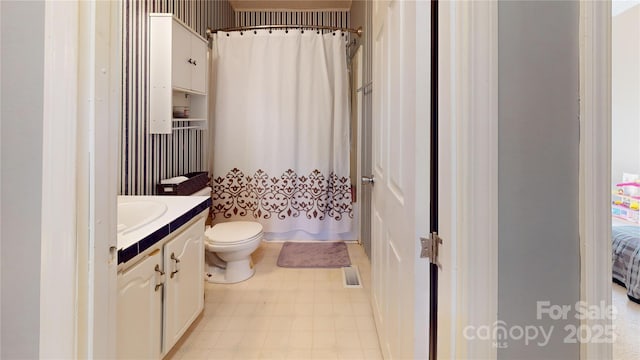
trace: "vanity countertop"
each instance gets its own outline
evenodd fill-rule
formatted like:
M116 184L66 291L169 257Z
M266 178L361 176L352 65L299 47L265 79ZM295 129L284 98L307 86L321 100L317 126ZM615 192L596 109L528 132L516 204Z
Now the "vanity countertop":
M211 206L211 198L208 196L118 196L118 202L124 201L147 200L151 200L163 203L167 205L167 210L159 217L143 226L125 234L118 233L117 243L118 253L118 264L124 263L133 258L158 242L176 230L196 216L207 209Z

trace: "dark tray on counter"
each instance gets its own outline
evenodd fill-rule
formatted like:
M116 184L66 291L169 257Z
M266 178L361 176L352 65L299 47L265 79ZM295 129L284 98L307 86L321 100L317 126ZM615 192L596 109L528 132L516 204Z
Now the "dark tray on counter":
M179 184L156 184L156 190L158 195L179 195L183 196L190 195L198 191L207 186L209 179L207 172L193 172L188 174L180 175L189 178L189 179Z

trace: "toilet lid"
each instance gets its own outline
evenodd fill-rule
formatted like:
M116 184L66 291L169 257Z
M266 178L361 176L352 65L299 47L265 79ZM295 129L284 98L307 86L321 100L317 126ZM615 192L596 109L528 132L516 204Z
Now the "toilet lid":
M244 221L232 221L234 222L220 223L213 226L213 227L206 230L205 235L209 240L218 243L233 243L251 239L261 234L263 229L262 225L256 222Z

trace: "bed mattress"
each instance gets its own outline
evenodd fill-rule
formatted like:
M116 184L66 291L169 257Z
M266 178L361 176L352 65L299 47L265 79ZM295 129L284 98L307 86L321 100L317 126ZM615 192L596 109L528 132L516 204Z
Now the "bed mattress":
M612 259L613 281L623 286L627 289L627 294L630 300L640 303L640 226L616 226L612 228Z

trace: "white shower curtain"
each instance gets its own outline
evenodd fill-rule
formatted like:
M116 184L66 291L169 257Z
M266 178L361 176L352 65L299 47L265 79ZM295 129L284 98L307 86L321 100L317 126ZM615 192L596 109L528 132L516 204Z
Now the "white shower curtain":
M263 225L265 232L276 233L304 232L308 234L319 234L330 239L351 231L353 216L349 167L349 109L348 80L344 35L340 32L324 34L298 30L278 31L258 30L260 31L218 33L213 43L213 57L217 66L215 103L213 161L213 204L214 222L234 220L256 220Z

